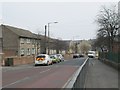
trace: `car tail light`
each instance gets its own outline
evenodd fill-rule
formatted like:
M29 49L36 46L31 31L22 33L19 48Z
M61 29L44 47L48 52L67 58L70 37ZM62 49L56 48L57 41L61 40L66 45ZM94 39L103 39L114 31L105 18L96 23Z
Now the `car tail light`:
M36 58L37 61L41 60L39 59L41 58Z
M41 61L42 59L42 61L46 59L44 58L40 58Z
M40 60L42 61L46 59L44 58L36 58L37 61L41 61Z

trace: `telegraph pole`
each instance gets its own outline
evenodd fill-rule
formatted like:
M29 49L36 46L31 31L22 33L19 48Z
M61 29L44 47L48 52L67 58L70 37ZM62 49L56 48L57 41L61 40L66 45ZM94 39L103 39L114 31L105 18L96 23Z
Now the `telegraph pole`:
M49 45L50 44L49 41L50 35L49 28L49 24L51 23L48 23L48 56L50 54Z
M46 55L46 37L47 29L47 25L45 25L45 32L44 43L44 52Z

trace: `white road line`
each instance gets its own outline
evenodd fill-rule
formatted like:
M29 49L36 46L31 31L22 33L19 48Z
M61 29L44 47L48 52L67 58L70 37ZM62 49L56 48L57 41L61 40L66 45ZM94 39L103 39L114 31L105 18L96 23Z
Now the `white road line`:
M7 87L14 84L21 82L25 80L29 79L29 77L26 77L22 79L9 84L2 87L3 88Z
M48 71L52 69L48 69L46 70L38 73L40 73L40 74Z
M28 68L24 67L2 67L2 72L5 72L17 70L24 70L29 69L34 67L26 67Z
M38 75L34 75L36 76L26 77L22 79L9 84L2 87L2 88L6 88L7 87L21 82L25 80L30 79L33 77L37 76ZM40 74L44 73L52 69L48 69L46 70L38 73Z

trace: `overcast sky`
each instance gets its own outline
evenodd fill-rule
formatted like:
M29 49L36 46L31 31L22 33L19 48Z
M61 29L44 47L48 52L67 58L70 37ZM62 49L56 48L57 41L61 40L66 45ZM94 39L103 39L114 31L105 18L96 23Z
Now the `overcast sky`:
M2 10L0 10L1 13L2 11L2 18L0 15L0 17L4 21L1 23L29 30L32 32L36 33L40 33L43 34L44 30L44 26L48 24L49 22L53 22L57 21L59 23L54 24L50 24L50 36L56 38L60 38L65 40L69 40L73 39L76 40L81 39L79 40L86 39L92 39L96 37L97 26L95 22L96 17L100 10L102 5L104 5L108 6L112 4L117 4L117 2L112 3L110 2L25 2L6 2L2 3Z

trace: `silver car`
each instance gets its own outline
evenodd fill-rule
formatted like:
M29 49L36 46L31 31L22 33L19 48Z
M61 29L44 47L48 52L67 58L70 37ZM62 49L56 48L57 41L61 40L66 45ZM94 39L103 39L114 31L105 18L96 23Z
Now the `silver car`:
M64 57L60 54L56 54L60 61L64 61Z

